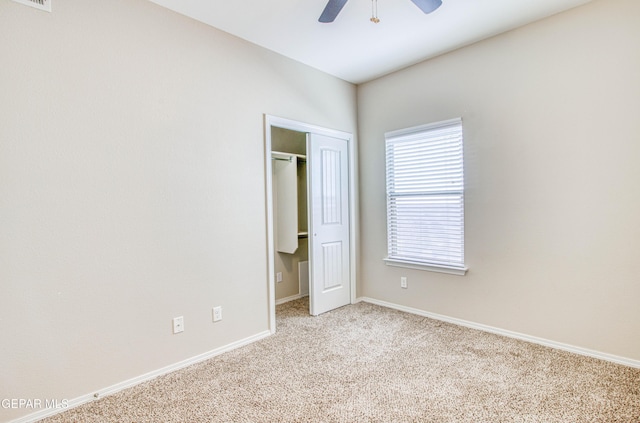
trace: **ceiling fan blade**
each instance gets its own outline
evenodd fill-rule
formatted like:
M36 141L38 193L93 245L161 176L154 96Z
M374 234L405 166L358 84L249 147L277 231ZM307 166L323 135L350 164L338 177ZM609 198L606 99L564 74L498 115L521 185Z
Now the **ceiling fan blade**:
M334 21L348 0L329 0L319 19L319 22L324 23L329 23Z
M442 0L410 0L426 14L430 13L434 11L439 8L442 4Z

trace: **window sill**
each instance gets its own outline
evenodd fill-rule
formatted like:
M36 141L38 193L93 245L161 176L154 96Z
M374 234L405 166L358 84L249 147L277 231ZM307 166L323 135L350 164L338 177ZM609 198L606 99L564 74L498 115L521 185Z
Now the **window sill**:
M384 260L388 266L400 267L421 270L443 273L464 276L468 269L466 266L462 268L433 265L417 262L406 261L397 259L385 258Z

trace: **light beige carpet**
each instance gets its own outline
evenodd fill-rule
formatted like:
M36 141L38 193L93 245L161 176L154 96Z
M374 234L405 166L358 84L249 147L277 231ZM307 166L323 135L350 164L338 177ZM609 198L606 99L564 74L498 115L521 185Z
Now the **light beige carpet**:
M457 326L364 303L344 307L318 317L308 316L308 302L299 300L278 306L278 333L266 339L50 418L46 422L447 422L640 422L640 369L635 369Z

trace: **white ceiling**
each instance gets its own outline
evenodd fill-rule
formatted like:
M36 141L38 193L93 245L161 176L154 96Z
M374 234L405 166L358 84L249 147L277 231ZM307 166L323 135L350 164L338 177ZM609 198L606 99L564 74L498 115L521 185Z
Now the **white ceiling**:
M323 24L317 21L328 0L150 0L158 4L266 48L353 83L361 83L421 61L591 1L587 0L443 0L442 7L427 16L409 0L378 0L378 16L382 22L375 24L370 21L372 4L370 0L349 0L333 23Z

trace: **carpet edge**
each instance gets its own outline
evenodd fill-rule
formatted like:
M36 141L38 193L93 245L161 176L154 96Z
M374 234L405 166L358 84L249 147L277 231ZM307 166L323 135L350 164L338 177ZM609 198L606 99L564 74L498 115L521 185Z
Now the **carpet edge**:
M396 310L405 312L465 327L512 338L548 347L602 360L634 368L640 368L640 360L636 360L611 354L554 341L500 328L455 318L393 303L368 297L357 297L356 302L365 302Z

